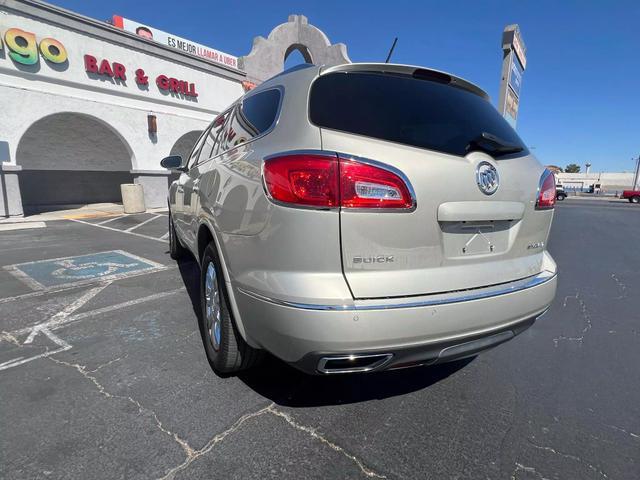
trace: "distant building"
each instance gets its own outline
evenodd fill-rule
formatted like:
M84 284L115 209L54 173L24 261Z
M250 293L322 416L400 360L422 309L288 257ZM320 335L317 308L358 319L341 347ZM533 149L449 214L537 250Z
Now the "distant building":
M587 190L592 185L600 184L600 189L609 193L614 193L622 190L631 188L634 174L632 173L603 172L599 173L571 173L561 172L556 174L557 180L564 185L565 189Z

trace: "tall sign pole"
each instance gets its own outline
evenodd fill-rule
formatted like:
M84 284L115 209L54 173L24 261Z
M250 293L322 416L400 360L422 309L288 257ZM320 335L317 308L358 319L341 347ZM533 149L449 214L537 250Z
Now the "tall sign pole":
M640 154L636 160L636 167L633 184L632 189L635 190L640 190Z
M503 60L498 109L508 122L515 128L517 119L523 74L526 68L526 48L521 36L518 24L506 26L503 32L502 39Z

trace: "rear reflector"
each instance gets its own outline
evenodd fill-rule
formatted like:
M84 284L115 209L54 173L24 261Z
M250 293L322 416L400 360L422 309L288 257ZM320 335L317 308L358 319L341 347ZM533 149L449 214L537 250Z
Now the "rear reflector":
M538 196L535 209L540 210L554 209L556 201L556 188L555 177L551 171L545 170L540 179L538 192Z
M267 192L273 200L286 204L327 208L335 207L354 208L376 208L411 209L414 204L408 185L399 175L385 168L356 160L339 157L335 155L310 153L285 155L268 159L264 163L264 181Z

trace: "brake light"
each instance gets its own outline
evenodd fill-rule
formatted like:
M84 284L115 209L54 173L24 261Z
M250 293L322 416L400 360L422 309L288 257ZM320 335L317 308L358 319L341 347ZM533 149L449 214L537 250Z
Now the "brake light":
M535 208L538 210L545 210L554 208L556 201L556 188L555 177L551 171L545 170L540 179L538 191L538 196Z
M386 169L353 159L341 158L334 155L308 153L285 155L268 159L264 163L263 173L266 190L273 200L287 204L327 208L340 206L346 208L380 208L411 209L414 204L408 185L399 175Z

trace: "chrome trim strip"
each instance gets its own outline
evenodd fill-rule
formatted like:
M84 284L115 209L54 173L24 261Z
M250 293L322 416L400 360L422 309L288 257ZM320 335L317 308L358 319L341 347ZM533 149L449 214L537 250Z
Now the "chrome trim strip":
M446 294L433 294L434 298L393 304L382 304L362 305L354 304L334 305L308 304L277 299L256 293L240 287L237 289L242 293L259 300L282 306L308 310L335 311L358 311L395 309L445 305L489 298L522 291L531 288L544 284L556 277L558 273L547 271L543 271L537 275L516 281L485 288L474 289ZM454 297L452 293L460 293Z

